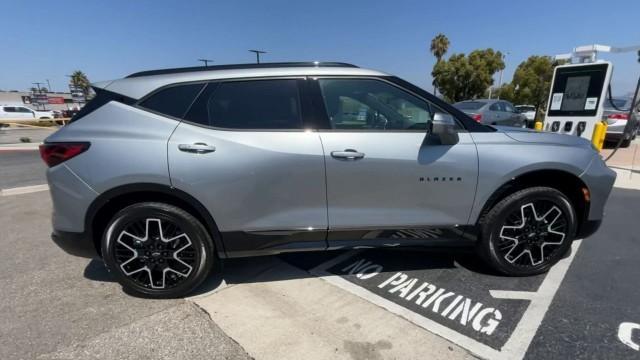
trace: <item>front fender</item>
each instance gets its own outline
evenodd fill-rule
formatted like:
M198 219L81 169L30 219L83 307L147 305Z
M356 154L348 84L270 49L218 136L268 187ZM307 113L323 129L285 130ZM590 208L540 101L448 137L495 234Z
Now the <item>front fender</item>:
M469 224L475 224L485 204L495 192L510 181L519 176L529 173L542 170L553 170L560 171L580 177L589 166L593 158L594 152L591 148L544 143L527 143L517 141L501 133L484 134L474 135L478 151L478 180L475 200L469 219Z

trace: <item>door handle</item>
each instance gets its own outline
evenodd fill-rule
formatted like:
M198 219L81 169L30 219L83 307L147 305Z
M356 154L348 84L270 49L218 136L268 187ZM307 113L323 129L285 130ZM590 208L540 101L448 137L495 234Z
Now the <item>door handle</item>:
M216 150L216 147L211 145L207 145L206 143L197 142L199 143L189 144L180 144L179 143L178 148L180 151L193 153L201 154L213 152Z
M340 159L355 160L364 158L365 154L357 151L353 149L347 149L343 151L333 151L331 152L331 156L335 158Z

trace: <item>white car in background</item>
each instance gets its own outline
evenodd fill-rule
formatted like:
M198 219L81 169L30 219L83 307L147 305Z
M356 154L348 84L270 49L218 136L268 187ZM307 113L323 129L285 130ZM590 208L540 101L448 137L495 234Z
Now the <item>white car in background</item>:
M535 120L535 116L536 112L535 106L531 105L515 105L516 110L520 113L524 115L526 119L528 124L532 124Z
M54 115L53 111L47 110L34 110L30 108L20 105L16 105L8 104L6 105L0 105L0 119L8 119L20 121L33 120L49 120L54 119Z

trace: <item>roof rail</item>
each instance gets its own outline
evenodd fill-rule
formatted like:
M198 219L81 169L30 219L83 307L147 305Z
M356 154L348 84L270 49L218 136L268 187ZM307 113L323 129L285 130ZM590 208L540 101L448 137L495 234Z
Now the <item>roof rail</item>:
M339 62L275 62L273 63L234 64L206 66L175 68L152 70L137 72L126 76L126 78L130 78L148 76L154 75L171 74L190 72L203 71L228 70L241 69L270 68L295 67L344 67L357 68L358 66L352 64Z

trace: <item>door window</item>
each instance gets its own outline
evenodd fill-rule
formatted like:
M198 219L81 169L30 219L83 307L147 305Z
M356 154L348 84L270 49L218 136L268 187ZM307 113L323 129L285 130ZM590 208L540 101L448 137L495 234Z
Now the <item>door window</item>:
M378 130L409 131L414 130L425 131L434 114L438 112L447 113L439 107L385 82L371 79L318 79L321 90L326 111L333 129L354 130Z
M302 121L298 85L298 80L292 79L271 80L237 81L230 82L210 83L200 96L185 118L190 121L213 127L232 129L302 129Z
M16 107L17 112L24 113L32 113L32 110L29 109L24 107Z
M514 107L509 103L505 103L507 102L503 103L505 110L506 111L511 113L515 113L516 111Z
M489 109L492 111L504 111L504 108L500 102L495 102L497 103L492 104Z
M14 107L4 107L4 111L7 112L16 112L16 108Z

